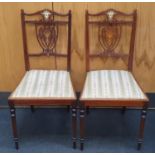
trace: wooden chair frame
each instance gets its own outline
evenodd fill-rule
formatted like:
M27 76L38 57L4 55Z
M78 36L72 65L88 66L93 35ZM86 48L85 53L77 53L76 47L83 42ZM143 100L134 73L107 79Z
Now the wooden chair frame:
M71 18L72 18L71 14L71 10L69 10L69 12L65 14L59 13L46 9L45 10L41 10L33 13L25 13L24 10L21 10L21 20L22 30L23 42L24 54L25 66L25 70L28 71L30 70L30 66L29 57L51 56L53 56L56 58L62 57L67 58L67 71L71 72ZM54 51L56 40L55 38L54 39L49 41L49 45L48 46L40 45L43 50L44 51L37 54L29 53L28 50L27 39L26 26L27 24L35 26L37 25L50 26L55 26L64 25L68 27L68 29L67 54L61 54ZM25 106L26 105L31 106L33 111L33 106L46 106L44 105L50 106L54 105L67 106L71 106L72 108L72 133L73 147L76 148L76 117L77 113L76 106L76 96L74 93L75 99L67 99L69 98L63 99L54 99L56 98L50 99L21 99L13 99L9 98L8 101L9 107L10 105L10 110L12 123L13 135L15 144L15 148L18 149L19 145L18 144L18 137L16 123L16 118L15 105ZM33 20L27 20L26 17L31 17L36 15L42 17L41 20L37 20L31 19ZM54 20L55 15L56 16L63 17L67 17L68 20ZM41 40L37 40L40 44ZM56 36L57 35L53 36L51 37L56 37ZM36 38L39 39L41 38Z
M89 13L87 9L85 16L85 26L86 26L85 30L86 34L85 33L86 60L86 72L90 71L90 59L93 59L97 57L106 57L119 58L128 57L128 71L132 72L133 65L134 45L136 32L137 12L135 9L132 14L128 14L112 9L107 9L109 10L104 11L94 14ZM128 55L120 53L116 53L113 51L109 51L108 49L103 52L99 54L90 54L89 35L89 25L92 25L90 24L99 25L106 25L110 24L117 25L122 25L131 26L132 30L131 32L130 45L129 53ZM148 104L149 102L148 98L145 100L116 100L110 99L100 100L90 100L92 99L85 100L80 98L80 147L82 151L84 147L84 140L85 134L84 130L85 126L85 109L88 113L88 107L93 106L91 107L97 106L102 107L100 106L109 107L141 107L142 109L140 125L138 140L138 149L140 149L142 144L144 133L144 127L147 111ZM115 15L118 15L128 17L132 17L132 20L128 21L118 20L112 20L115 19ZM106 16L108 20L98 21L92 21L91 22L90 17L97 17L100 16Z

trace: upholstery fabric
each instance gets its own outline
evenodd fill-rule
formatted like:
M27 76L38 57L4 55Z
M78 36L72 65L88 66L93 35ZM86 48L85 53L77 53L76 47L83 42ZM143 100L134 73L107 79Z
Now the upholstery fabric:
M18 86L12 94L10 98L75 98L73 89L71 81L69 72L65 71L47 70L29 70L31 71L27 71L24 77Z
M130 72L122 70L100 70L98 71L91 71L87 73L87 75L83 92L81 98L82 99L145 99L143 100L147 99L147 98L138 85L133 76Z

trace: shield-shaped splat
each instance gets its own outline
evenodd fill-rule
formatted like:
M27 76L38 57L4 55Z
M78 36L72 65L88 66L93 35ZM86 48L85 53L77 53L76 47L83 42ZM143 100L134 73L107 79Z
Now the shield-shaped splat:
M56 25L36 25L36 33L37 39L40 45L43 50L44 54L50 55L50 54L54 52L55 49L58 36L58 29Z
M121 35L121 27L118 25L109 24L105 25L101 25L99 28L99 41L101 45L105 52L106 51L112 52L117 46L119 42Z

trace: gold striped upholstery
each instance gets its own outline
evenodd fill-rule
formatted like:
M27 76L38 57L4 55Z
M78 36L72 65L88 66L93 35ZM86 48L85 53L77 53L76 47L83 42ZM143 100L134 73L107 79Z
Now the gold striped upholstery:
M29 70L31 71L27 71L24 77L16 89L12 94L10 98L61 98L75 98L75 97L71 81L69 72L65 71L47 70Z
M100 70L98 71L91 71L87 73L87 75L83 92L81 98L81 99L85 100L86 99L145 99L143 100L147 99L147 98L138 85L133 76L130 72L122 70Z

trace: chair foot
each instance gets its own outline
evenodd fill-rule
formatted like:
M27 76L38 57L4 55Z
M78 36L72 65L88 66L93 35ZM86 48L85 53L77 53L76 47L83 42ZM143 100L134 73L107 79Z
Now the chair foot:
M68 104L67 106L67 112L71 111L70 110L70 106Z
M86 108L86 114L88 115L90 113L90 109L88 105Z
M126 108L127 107L123 107L122 110L122 114L125 114Z
M19 146L18 141L15 141L15 147L17 151L19 148Z
M73 149L76 149L76 142L73 142Z
M34 106L31 106L31 112L34 113L35 111L35 110Z
M84 147L84 142L80 142L80 150L83 151Z
M137 146L137 150L140 150L142 145L142 142L138 142Z

